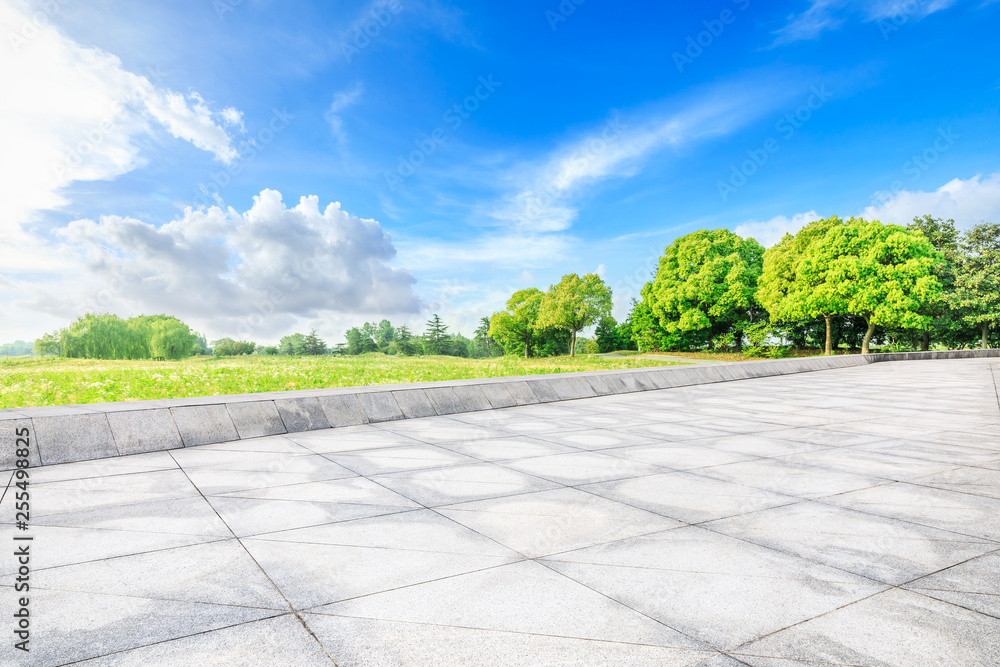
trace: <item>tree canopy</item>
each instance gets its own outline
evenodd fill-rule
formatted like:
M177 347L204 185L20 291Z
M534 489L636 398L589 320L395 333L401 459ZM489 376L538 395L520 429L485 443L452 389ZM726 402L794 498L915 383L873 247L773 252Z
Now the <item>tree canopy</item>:
M538 328L538 320L544 294L535 287L516 291L506 303L506 310L494 313L489 322L488 335L498 341L508 353L522 349L525 359L529 356L530 346Z
M810 318L823 317L826 325L825 354L832 354L833 317L848 314L847 304L834 283L826 282L826 275L817 275L815 271L807 274L803 263L807 258L812 245L822 240L831 230L846 225L846 221L835 216L810 223L795 234L786 234L780 242L765 252L762 265L762 272L758 285L757 300L769 313L772 320L778 322L794 322Z
M897 225L885 225L880 222L851 219L847 224L833 227L822 238L809 245L797 267L802 280L812 286L819 302L836 304L838 308L862 318L868 326L862 345L862 353L868 353L872 335L877 325L893 325L911 328L921 328L929 325L930 317L920 312L941 295L941 285L935 273L942 258L923 234Z
M989 329L1000 322L1000 224L992 223L983 223L972 228L965 236L962 247L965 253L957 269L955 303L961 310L962 316L965 321L978 327L981 333L981 347L989 348Z
M698 231L675 240L665 251L653 281L644 287L643 296L669 333L698 332L708 341L720 335L731 334L739 341L743 331L755 318L759 309L755 297L758 279L761 275L764 250L754 239L744 239L725 229Z
M575 356L576 339L578 332L600 320L600 318L609 316L612 308L612 292L595 272L582 276L575 274L567 274L555 285L551 286L542 299L538 317L538 327L551 327L568 331L571 337L570 348L570 356Z

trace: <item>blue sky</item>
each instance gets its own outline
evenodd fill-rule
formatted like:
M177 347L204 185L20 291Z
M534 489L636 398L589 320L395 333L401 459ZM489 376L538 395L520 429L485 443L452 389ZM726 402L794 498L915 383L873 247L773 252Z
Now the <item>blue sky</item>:
M700 228L729 228L769 244L815 217L863 215L901 224L922 213L954 218L962 227L1000 218L998 2L952 0L641 3L631 9L597 0L450 4L433 0L320 3L255 0L28 2L5 0L0 6L0 114L6 149L0 156L0 193L8 203L0 217L0 340L31 339L88 311L176 314L211 337L239 336L265 343L312 326L333 342L352 324L384 317L418 330L433 311L466 335L516 289L549 286L567 272L599 272L614 290L620 318L672 239Z

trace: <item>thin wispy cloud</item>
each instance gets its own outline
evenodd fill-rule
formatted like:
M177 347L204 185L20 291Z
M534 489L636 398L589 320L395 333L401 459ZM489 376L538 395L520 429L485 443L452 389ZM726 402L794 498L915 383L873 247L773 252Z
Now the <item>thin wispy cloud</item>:
M538 166L518 169L529 174L517 191L506 196L494 206L490 214L499 224L518 230L536 233L557 232L568 229L579 214L578 198L607 180L628 178L637 174L651 157L663 151L731 133L785 102L794 88L790 81L760 77L752 85L742 82L720 85L687 100L671 102L669 111L622 114L615 112L603 124L540 160Z
M959 0L878 0L874 2L857 0L810 0L809 7L802 12L788 16L786 25L775 32L776 37L771 46L778 46L799 41L815 39L825 32L838 28L853 17L865 22L871 22L891 20L900 23L911 20L919 20L956 4Z
M331 131L341 145L347 143L347 135L345 131L341 112L357 103L364 93L364 85L357 81L351 88L336 93L326 115L326 118L331 127Z

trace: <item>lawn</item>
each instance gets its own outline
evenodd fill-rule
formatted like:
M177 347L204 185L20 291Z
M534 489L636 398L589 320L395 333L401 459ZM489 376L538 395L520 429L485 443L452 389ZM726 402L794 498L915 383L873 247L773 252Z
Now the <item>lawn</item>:
M255 356L224 358L199 357L181 361L116 361L52 358L31 358L0 361L0 408L74 404L235 394L259 392L513 376L521 375L663 366L661 361L624 358L604 358L588 355L571 358L567 356L532 359L509 357L476 360L442 356L394 357L378 354L353 357L325 357Z

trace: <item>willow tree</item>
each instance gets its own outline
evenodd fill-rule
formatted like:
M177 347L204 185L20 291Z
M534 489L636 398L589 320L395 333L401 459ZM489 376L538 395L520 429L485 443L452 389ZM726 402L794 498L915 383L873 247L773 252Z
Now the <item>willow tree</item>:
M595 272L581 276L574 274L565 274L558 284L551 286L542 299L538 320L539 327L550 327L567 331L571 335L570 356L574 358L577 335L583 329L610 315L612 304L612 292Z

